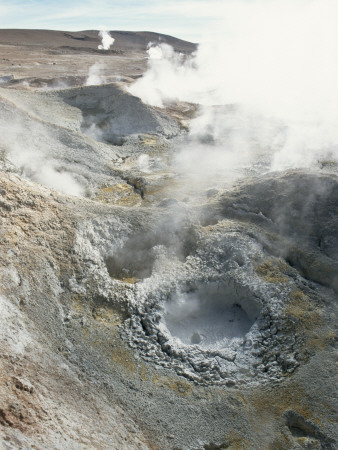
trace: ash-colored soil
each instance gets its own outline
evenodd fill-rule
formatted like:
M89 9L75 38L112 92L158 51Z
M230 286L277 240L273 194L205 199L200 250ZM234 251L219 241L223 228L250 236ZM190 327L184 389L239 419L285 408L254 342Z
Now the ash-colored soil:
M2 77L10 77L10 84L16 85L26 81L32 86L41 87L60 87L83 84L88 75L89 68L96 63L101 65L101 75L105 77L107 81L115 81L121 79L130 81L141 76L146 66L145 52L149 42L155 42L167 43L175 48L178 52L190 53L196 49L196 45L167 35L147 32L135 32L113 31L109 34L115 39L114 45L107 51L99 50L98 46L101 42L97 31L68 32L45 30L2 30L0 32L0 47L1 51L0 64L0 85Z
M337 396L335 379L337 354L338 182L335 162L306 170L266 173L258 168L234 182L220 179L194 179L178 171L174 161L177 148L184 146L189 122L198 106L178 103L162 109L149 107L127 92L128 84L146 69L145 49L147 42L159 36L149 33L111 32L116 42L108 54L97 51L97 31L75 33L22 30L0 30L0 74L3 78L0 91L0 209L2 218L0 248L0 435L2 448L115 449L333 449L337 447ZM99 60L106 83L95 86L85 86L89 68ZM161 35L181 51L194 51L194 45Z

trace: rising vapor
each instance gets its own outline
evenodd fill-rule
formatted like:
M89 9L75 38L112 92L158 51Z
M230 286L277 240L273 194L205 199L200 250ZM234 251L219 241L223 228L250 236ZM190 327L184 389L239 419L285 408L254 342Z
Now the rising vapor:
M217 41L202 43L195 54L188 58L175 52L164 43L148 49L148 69L144 76L133 84L130 89L131 93L140 97L145 102L162 108L171 101L185 101L201 104L200 115L190 124L190 142L192 149L183 152L180 163L195 161L195 171L204 173L206 162L219 170L221 165L230 174L234 166L250 164L254 152L265 150L270 170L303 167L311 167L319 162L338 160L338 84L338 29L336 25L338 14L338 3L331 0L296 1L262 0L257 2L229 1L224 6L223 31L219 32ZM207 147L213 155L212 163L206 151Z
M109 50L110 48L113 44L115 40L107 31L103 30L102 29L99 33L100 38L101 36L102 42L98 47L99 50Z
M102 64L99 62L95 62L89 69L88 76L85 83L87 86L90 85L100 85L105 83L106 82L106 78L102 75L103 68L104 68Z

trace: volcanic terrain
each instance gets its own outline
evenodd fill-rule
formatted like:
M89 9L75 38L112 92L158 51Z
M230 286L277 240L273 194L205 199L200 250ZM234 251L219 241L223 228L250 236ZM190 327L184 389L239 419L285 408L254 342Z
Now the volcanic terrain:
M166 43L188 58L197 45L157 33L113 31L114 45L107 51L97 49L100 42L97 31L70 32L35 30L0 30L0 208L2 221L0 247L0 433L2 448L67 449L272 449L337 449L336 332L338 277L338 193L337 160L319 160L310 168L270 171L268 148L259 149L248 165L236 168L236 176L228 177L222 167L207 177L209 153L205 150L205 170L194 172L194 153L183 165L179 150L191 148L190 123L200 113L198 104L176 101L159 108L146 105L128 89L147 70L147 44ZM224 121L237 112L227 107ZM211 138L198 135L199 146Z

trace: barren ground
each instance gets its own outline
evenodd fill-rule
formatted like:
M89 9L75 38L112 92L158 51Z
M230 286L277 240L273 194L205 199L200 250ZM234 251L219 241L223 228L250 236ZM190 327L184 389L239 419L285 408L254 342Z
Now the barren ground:
M150 107L128 93L126 87L146 70L145 50L148 42L160 39L156 33L111 32L116 41L109 52L99 51L97 31L71 32L28 30L0 30L0 210L1 214L0 271L0 435L2 448L111 449L330 449L337 449L336 324L338 280L338 183L335 160L307 170L268 173L256 168L234 183L223 179L201 180L177 172L173 160L177 147L184 145L190 121L198 109L197 105L177 103L162 109ZM161 41L173 45L177 51L191 53L196 45L161 35ZM102 83L93 87L85 84L92 65L99 64Z

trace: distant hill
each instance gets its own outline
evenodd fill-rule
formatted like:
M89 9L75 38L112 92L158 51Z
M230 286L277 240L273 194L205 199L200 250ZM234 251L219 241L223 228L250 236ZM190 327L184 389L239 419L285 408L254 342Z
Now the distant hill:
M55 49L67 49L71 51L98 52L103 53L97 49L100 41L97 30L91 30L75 32L47 30L6 29L0 29L0 45L33 46ZM186 53L196 50L197 44L182 40L171 36L153 32L111 31L110 34L115 40L114 44L108 52L118 52L141 51L145 51L149 42L164 42L169 44L175 48L175 50Z

